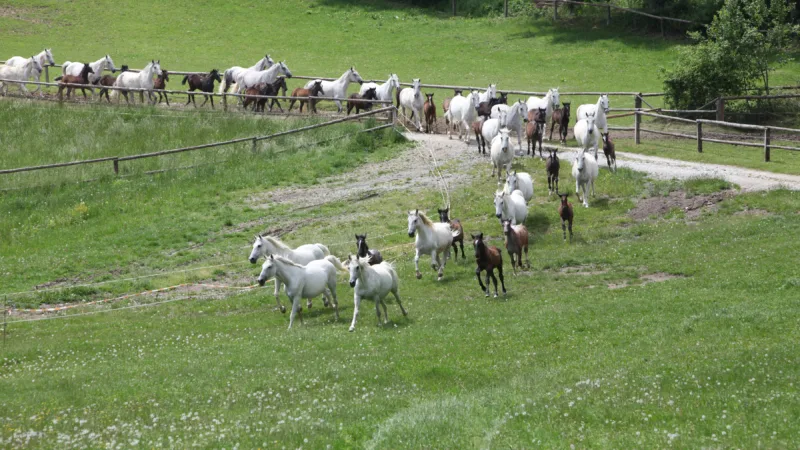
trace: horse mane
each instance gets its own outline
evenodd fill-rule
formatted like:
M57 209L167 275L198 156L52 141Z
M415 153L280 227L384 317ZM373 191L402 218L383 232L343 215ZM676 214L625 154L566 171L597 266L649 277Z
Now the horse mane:
M426 226L431 227L433 226L433 222L422 212L420 212L419 211L418 216Z
M291 251L292 249L277 238L270 236L262 236L262 239L266 240L274 245L280 249L286 251Z
M299 264L281 255L272 255L272 257L276 260L288 265L300 268L305 268L305 266Z

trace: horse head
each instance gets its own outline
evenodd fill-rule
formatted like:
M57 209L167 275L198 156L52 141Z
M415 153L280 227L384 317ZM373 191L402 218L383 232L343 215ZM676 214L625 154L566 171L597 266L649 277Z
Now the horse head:
M483 232L476 233L478 234L471 233L471 235L475 252L474 255L476 259L481 257L483 249L485 245L483 241Z
M558 90L558 88L551 88L549 92L551 95L551 102L554 109L555 109L559 106L560 102L560 96Z
M499 98L497 99L497 103L500 104L506 104L507 106L507 101L508 93L505 93L501 92Z
M32 69L37 71L38 72L44 71L43 70L43 68L37 57L32 56L31 59Z
M440 222L444 223L448 223L450 222L449 217L449 207L448 207L444 209L437 209L440 218Z
M603 94L600 98L600 105L605 113L609 113L609 99L607 94Z
M252 249L251 253L249 257L249 261L254 265L257 261L258 257L265 253L264 248L264 241L262 235L256 235L254 241L252 245Z
M414 237L417 229L421 221L419 214L419 210L417 210L408 212L408 233L409 237Z
M517 189L517 178L516 171L515 169L512 173L507 170L506 171L507 175L506 179L506 183L508 188L507 190L508 192L512 192Z
M507 235L509 234L513 231L512 226L512 224L511 220L502 220L501 223L502 223L503 233Z
M377 98L377 87L373 87L366 90L362 98L366 100L376 100Z
M505 200L503 191L496 192L494 198L495 212L496 218L501 218Z
M576 162L578 171L582 172L584 170L585 166L585 154L583 149L580 149L576 157Z
M282 61L280 64L280 69L279 69L286 77L291 78L292 78L292 74L285 62L286 61Z
M45 55L50 66L55 66L55 63L54 58L52 54L52 52L50 48L46 48L48 49L45 49Z
M276 270L275 264L275 260L273 255L269 255L269 256L262 265L262 269L257 279L260 286L264 286L267 280L274 278Z
M362 85L364 81L360 75L354 68L352 65L348 72L350 72L348 77L350 82L356 82Z
M434 93L426 93L427 102L428 102L432 105L434 104L433 99Z
M309 92L311 96L317 96L324 95L324 93L322 85L323 81L321 80L315 80L315 81L311 88Z
M116 72L116 68L111 57L107 54L104 59L103 61L103 65L106 69L111 70L112 74Z

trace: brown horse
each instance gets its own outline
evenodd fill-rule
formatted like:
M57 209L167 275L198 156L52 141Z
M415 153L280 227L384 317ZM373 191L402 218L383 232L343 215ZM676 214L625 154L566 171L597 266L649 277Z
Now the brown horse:
M505 237L505 245L510 257L513 271L516 275L516 266L522 269L522 253L524 250L527 268L530 269L530 263L528 257L528 248L529 236L527 228L522 224L516 225L512 225L510 220L503 220L502 224ZM515 254L516 256L516 265L515 263Z
M557 148L549 149L549 155L545 163L548 180L548 184L549 194L550 195L554 192L558 192L559 175L560 167L560 162L557 155Z
M552 135L557 123L559 126L559 130L560 142L566 143L566 139L568 132L570 116L570 102L564 102L563 107L552 112L551 127L549 138L552 142Z
M154 89L159 90L166 90L166 83L169 79L168 72L162 69L162 72L157 77L154 81ZM160 103L162 99L162 95L165 100L167 105L169 106L168 98L166 93L158 92L158 103Z
M67 97L69 100L70 95L73 90L81 89L85 99L87 98L85 88L81 87L66 86L72 84L87 85L91 84L88 77L90 73L94 73L94 72L87 62L83 67L79 76L69 75L62 76L55 78L55 81L60 81L59 85L58 94L59 100L62 100L62 93L64 88L67 87Z
M362 101L365 100L377 100L376 88L374 87L366 90L363 95L356 93L349 95L347 102L347 116L354 108L357 115L361 110L368 111L372 109L373 103Z
M528 145L528 152L532 157L535 156L536 145L537 141L539 145L540 157L543 159L542 141L543 137L543 129L546 122L546 108L538 108L528 112L528 121L526 125L526 134ZM531 143L534 151L531 154Z
M101 100L104 94L110 104L110 100L107 87L113 86L115 81L117 77L112 75L104 75L95 81L95 84L101 86L106 86L100 89L99 96ZM129 69L128 65L121 65L120 73L128 71Z
M615 146L608 133L601 133L602 138L603 142L603 151L605 155L609 169L616 173L616 163Z
M206 93L213 93L214 89L214 82L216 81L221 83L222 79L217 69L213 69L207 74L193 74L185 76L182 81L182 85L188 84L190 93L192 91L199 90ZM202 108L210 99L212 108L213 110L214 108L213 96L205 95L205 99L201 106ZM186 106L190 103L197 107L194 94L189 94Z
M300 113L307 100L309 103L307 110L316 113L316 97L324 94L322 86L322 80L316 80L310 89L301 88L297 88L293 91L291 96L294 97L290 100L289 111L293 108L295 101L299 101L300 105ZM310 100L306 98L311 97Z
M435 126L438 132L438 128L436 125L436 108L435 104L433 100L434 93L425 93L427 99L423 106L423 111L426 123L426 130L428 133L432 133L432 130Z
M486 102L482 102L479 104L477 112L478 116L482 116L488 119L491 115L491 111L494 106L500 104L507 104L507 93L500 93L500 98L492 98Z
M475 133L479 154L481 154L481 148L483 148L482 154L485 155L486 151L485 140L483 140L482 132L482 128L484 123L486 119L483 117L479 117L479 119L472 123L471 126L472 131ZM480 144L483 143L483 146Z
M495 246L487 246L483 240L483 233L471 234L475 251L475 255L477 266L475 272L482 290L488 298L490 285L489 280L491 276L495 289L494 297L498 297L497 284L497 279L494 274L494 269L497 268L504 295L507 293L504 283L504 279L502 269L502 254L500 249ZM480 274L485 270L486 272L486 285L482 282Z
M449 223L452 231L454 232L458 232L458 236L453 236L452 245L454 253L454 260L457 259L458 251L457 244L460 245L462 255L462 259L466 259L463 242L464 240L464 234L461 222L457 219L450 220L449 215L449 206L444 209L437 209L440 217L440 222L445 223Z
M561 218L563 237L564 241L566 241L566 221L569 225L570 241L572 241L573 233L572 228L574 215L573 206L568 201L569 193L563 194L558 194L561 199L561 203L558 209L559 215Z
M246 90L246 96L242 106L246 109L250 103L254 103L253 112L263 112L268 99L270 101L269 110L272 111L273 106L277 106L282 113L283 111L282 107L276 98L270 99L254 96L277 96L282 89L284 97L287 89L285 77L280 76L272 83L261 83Z
M369 265L373 265L380 264L383 260L381 253L378 251L373 249L369 249L366 241L367 235L366 232L364 235L360 235L356 234L357 252L359 258L370 256Z

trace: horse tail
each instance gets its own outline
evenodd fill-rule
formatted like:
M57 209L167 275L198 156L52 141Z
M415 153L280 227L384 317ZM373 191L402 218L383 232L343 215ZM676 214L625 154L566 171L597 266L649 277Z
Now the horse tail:
M462 228L461 230L460 228L453 231L451 231L452 237L457 238L455 237L459 237L462 233Z
M183 79L181 84L184 85L187 83L189 76L190 75L185 75Z
M62 79L63 78L63 74L62 76L59 76L55 78L54 77L54 81L58 81Z
M329 250L325 245L317 243L316 246L318 246L325 256L327 256L331 254Z
M221 94L225 93L227 89L229 76L229 70L224 71L224 75L220 84L218 93Z
M72 63L69 61L65 61L62 66L61 68L62 70L62 77L65 76L66 76L66 70L68 65Z
M401 104L400 103L400 95L401 89L398 88L396 91L396 96L397 108L400 108Z
M346 271L348 270L335 255L328 255L324 258L326 260L333 264L334 267L338 270L342 271Z

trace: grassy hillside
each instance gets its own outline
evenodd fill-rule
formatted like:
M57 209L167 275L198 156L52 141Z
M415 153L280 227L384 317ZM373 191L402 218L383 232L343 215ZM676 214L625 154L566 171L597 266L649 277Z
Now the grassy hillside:
M94 60L109 52L117 65L142 66L151 59L159 59L167 70L203 70L253 64L266 52L285 61L296 74L337 76L353 64L367 78L384 78L391 72L398 73L402 81L421 77L425 82L482 85L493 81L503 88L542 90L559 85L563 90L660 91L658 68L673 63L677 42L629 33L617 27L578 28L545 20L449 18L406 7L378 6L356 2L281 1L203 2L100 1L88 3L33 0L12 0L0 20L3 54L28 54L52 46L58 62ZM770 78L775 85L797 81L797 66L795 62Z

